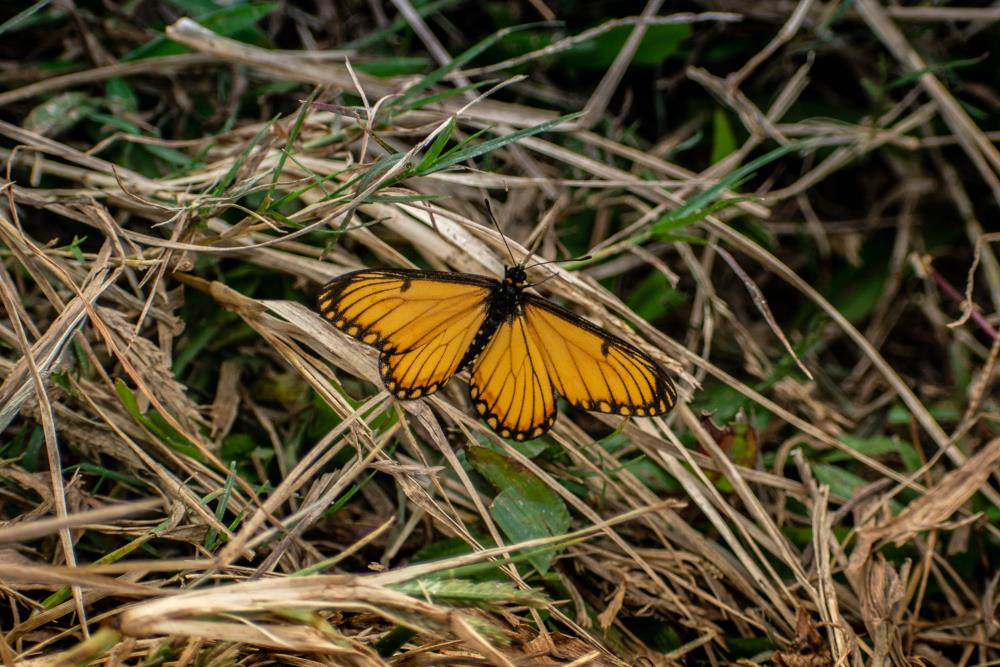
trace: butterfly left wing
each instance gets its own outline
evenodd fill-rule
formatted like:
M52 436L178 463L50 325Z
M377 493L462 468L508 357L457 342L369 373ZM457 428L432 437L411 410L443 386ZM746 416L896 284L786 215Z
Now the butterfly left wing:
M586 410L624 415L651 416L667 412L675 405L677 396L674 385L657 363L645 353L623 340L599 328L580 317L540 297L525 294L523 309L523 318L528 337L545 343L540 346L542 359L555 390L571 404Z
M556 417L555 394L543 357L541 341L529 334L523 317L515 316L503 321L478 357L472 369L470 384L470 395L476 410L492 430L502 437L523 440L537 438L551 427Z
M379 369L385 386L398 398L415 398L435 392L458 371L465 354L486 317L486 302L495 281L475 275L413 270L388 269L356 271L337 277L324 286L318 298L321 313L339 329L380 351Z

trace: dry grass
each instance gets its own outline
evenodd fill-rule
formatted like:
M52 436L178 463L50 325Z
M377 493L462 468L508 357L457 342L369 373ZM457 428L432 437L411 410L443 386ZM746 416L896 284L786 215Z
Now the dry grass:
M101 49L104 37L135 40L82 12L72 33L99 66L60 76L9 75L0 99L0 152L7 174L0 206L0 376L0 655L6 665L119 664L563 664L988 665L1000 661L1000 408L996 396L1000 267L978 216L995 218L1000 195L995 113L975 120L923 55L933 35L996 33L996 9L890 7L859 0L849 9L807 1L665 15L655 0L637 17L606 22L586 38L625 24L635 31L571 115L536 100L573 99L531 68L585 40L572 36L492 66L453 59L434 25L406 0L393 7L439 65L441 75L379 78L362 73L366 50L264 50L179 18L165 32L192 52L118 63ZM497 275L507 257L503 242L484 221L482 198L492 199L517 259L533 248L544 258L570 257L582 242L593 260L552 266L543 292L647 350L675 377L684 399L668 417L638 421L565 411L544 440L517 446L497 438L469 411L462 378L429 399L398 404L380 387L373 350L335 332L312 308L312 294L328 278L361 266L416 266ZM696 114L644 145L609 116L644 31L656 23L719 33L741 20L755 26L762 45L723 78L693 50L683 74L741 125L738 142L708 167L673 155L708 124ZM813 48L829 49L835 20L848 25L901 81L875 113L854 121L804 113L800 100L816 87ZM107 130L97 139L60 128L81 93L122 80L161 100L117 116L143 131ZM193 138L171 130L222 72L232 76L218 113L224 129ZM863 189L869 178L878 204L857 220L831 218L820 204L833 181ZM291 107L263 122L240 114L247 87L296 83L273 94ZM815 277L837 270L871 293L860 316L855 301ZM651 279L653 306L680 292L685 299L646 320L633 293ZM882 234L884 256L862 258L862 246ZM946 245L933 241L935 215L951 230ZM935 255L952 262L960 283L934 267ZM141 148L158 158L140 173L133 158ZM864 285L864 263L881 267L880 278ZM560 13L538 0L529 19ZM306 32L308 15L287 19Z

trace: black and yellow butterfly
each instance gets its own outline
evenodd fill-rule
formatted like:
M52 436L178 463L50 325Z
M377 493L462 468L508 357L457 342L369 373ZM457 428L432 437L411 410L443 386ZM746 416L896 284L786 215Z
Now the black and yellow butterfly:
M556 419L556 393L564 397L571 405L593 411L623 415L650 416L666 413L676 403L676 390L664 371L646 353L543 298L528 293L524 264L506 268L503 281L479 275L417 270L391 269L360 270L339 276L325 285L317 298L321 313L337 328L380 351L379 370L386 388L399 399L415 399L436 392L461 369L471 363L470 395L475 408L493 431L505 438L524 440L542 436Z

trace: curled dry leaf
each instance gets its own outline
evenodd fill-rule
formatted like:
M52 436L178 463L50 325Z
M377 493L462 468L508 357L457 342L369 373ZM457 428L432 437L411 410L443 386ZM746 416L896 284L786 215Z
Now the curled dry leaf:
M868 561L870 553L876 543L885 540L901 544L919 532L938 528L975 494L1000 465L1000 438L995 438L958 468L944 475L941 480L918 499L909 504L900 514L883 525L875 527L863 527L858 530L857 544L850 558L847 570L848 576L856 581Z
M863 619L873 641L873 655L871 664L887 664L905 666L908 662L904 655L899 624L900 606L904 599L903 581L907 578L899 575L880 555L867 567L865 587L859 591ZM908 573L907 566L903 574Z

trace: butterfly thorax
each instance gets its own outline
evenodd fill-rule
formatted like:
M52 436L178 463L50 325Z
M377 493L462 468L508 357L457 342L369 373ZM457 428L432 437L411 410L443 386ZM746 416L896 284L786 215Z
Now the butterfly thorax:
M463 367L476 358L504 322L512 320L521 310L523 299L523 291L526 286L526 273L522 265L517 265L510 267L505 267L505 275L503 280L497 281L485 303L487 311L485 320L476 334L459 367Z

